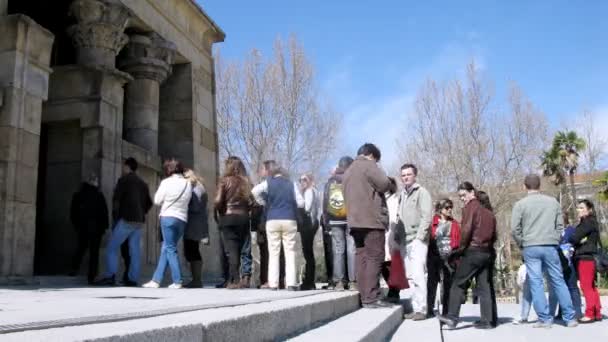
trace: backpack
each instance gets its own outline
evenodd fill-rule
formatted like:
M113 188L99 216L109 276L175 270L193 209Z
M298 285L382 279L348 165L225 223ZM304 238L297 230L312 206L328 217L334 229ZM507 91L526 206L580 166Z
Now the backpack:
M346 209L343 191L343 184L336 182L331 182L328 187L328 191L327 204L325 210L333 219L344 220L347 218L347 214Z

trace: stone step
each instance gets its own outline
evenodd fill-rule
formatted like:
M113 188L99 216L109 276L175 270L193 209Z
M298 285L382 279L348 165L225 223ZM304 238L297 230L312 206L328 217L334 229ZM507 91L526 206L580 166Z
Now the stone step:
M424 340L429 341L442 341L439 322L437 318L433 318L420 321L404 320L394 333L390 340L396 342L408 341L415 337L424 336Z
M363 341L367 342L386 341L400 325L403 319L403 307L399 305L390 308L368 309L361 309L297 336L288 341L301 342L309 341L313 342L322 341Z
M280 340L308 330L323 323L349 314L359 308L358 293L348 292L309 291L298 293L296 297L269 300L255 303L233 303L228 306L216 306L212 308L193 311L179 312L178 308L172 308L174 313L142 318L135 316L131 319L116 321L107 320L102 323L87 322L81 326L75 323L62 327L42 328L0 335L0 340L6 341L129 341L261 341Z

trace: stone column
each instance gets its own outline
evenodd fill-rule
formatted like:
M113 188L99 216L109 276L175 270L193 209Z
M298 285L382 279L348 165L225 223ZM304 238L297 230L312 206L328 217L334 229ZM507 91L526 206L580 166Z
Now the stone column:
M0 16L2 16L6 14L7 12L8 0L0 0Z
M26 16L20 15L0 16L0 100L0 167L0 276L29 276L33 275L34 246L36 230L36 201L38 174L38 161L41 121L41 113L42 101L47 100L50 58L54 35ZM0 1L0 12L6 9L6 1Z
M124 58L119 61L119 67L135 79L128 83L125 90L125 106L123 130L123 137L128 141L147 150L154 155L158 154L159 97L160 86L171 73L176 48L174 44L166 41L156 34L152 33L147 35L130 35L130 43L125 47Z
M130 16L129 10L117 0L74 0L70 7L70 14L77 19L77 24L73 25L68 29L68 33L73 39L77 52L77 62L79 65L107 67L114 70L116 57L120 51L128 41L128 38L124 31L128 23Z

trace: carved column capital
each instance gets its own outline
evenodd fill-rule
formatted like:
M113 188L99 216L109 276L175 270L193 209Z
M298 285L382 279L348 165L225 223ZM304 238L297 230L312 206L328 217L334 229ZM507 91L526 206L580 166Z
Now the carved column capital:
M82 65L97 66L102 66L111 68L115 68L115 58L128 41L128 38L124 31L127 26L131 14L129 10L117 0L74 0L70 7L70 15L76 18L77 24L73 25L68 28L68 33L72 38L78 54L78 63Z
M164 82L171 73L175 55L176 48L175 44L165 40L156 33L144 34L146 35L136 34L130 36L130 41L127 45L124 52L121 56L125 56L119 62L119 67L130 74L135 78L143 78L155 80L160 83Z

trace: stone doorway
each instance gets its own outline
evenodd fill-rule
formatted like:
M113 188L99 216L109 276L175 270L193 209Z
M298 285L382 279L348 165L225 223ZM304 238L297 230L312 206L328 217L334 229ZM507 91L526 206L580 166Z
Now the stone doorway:
M70 221L70 206L73 193L77 190L81 182L82 156L82 131L78 120L42 124L40 145L39 174L37 194L37 201L34 274L39 275L53 275L66 274L71 270L72 259L77 247L77 234Z

